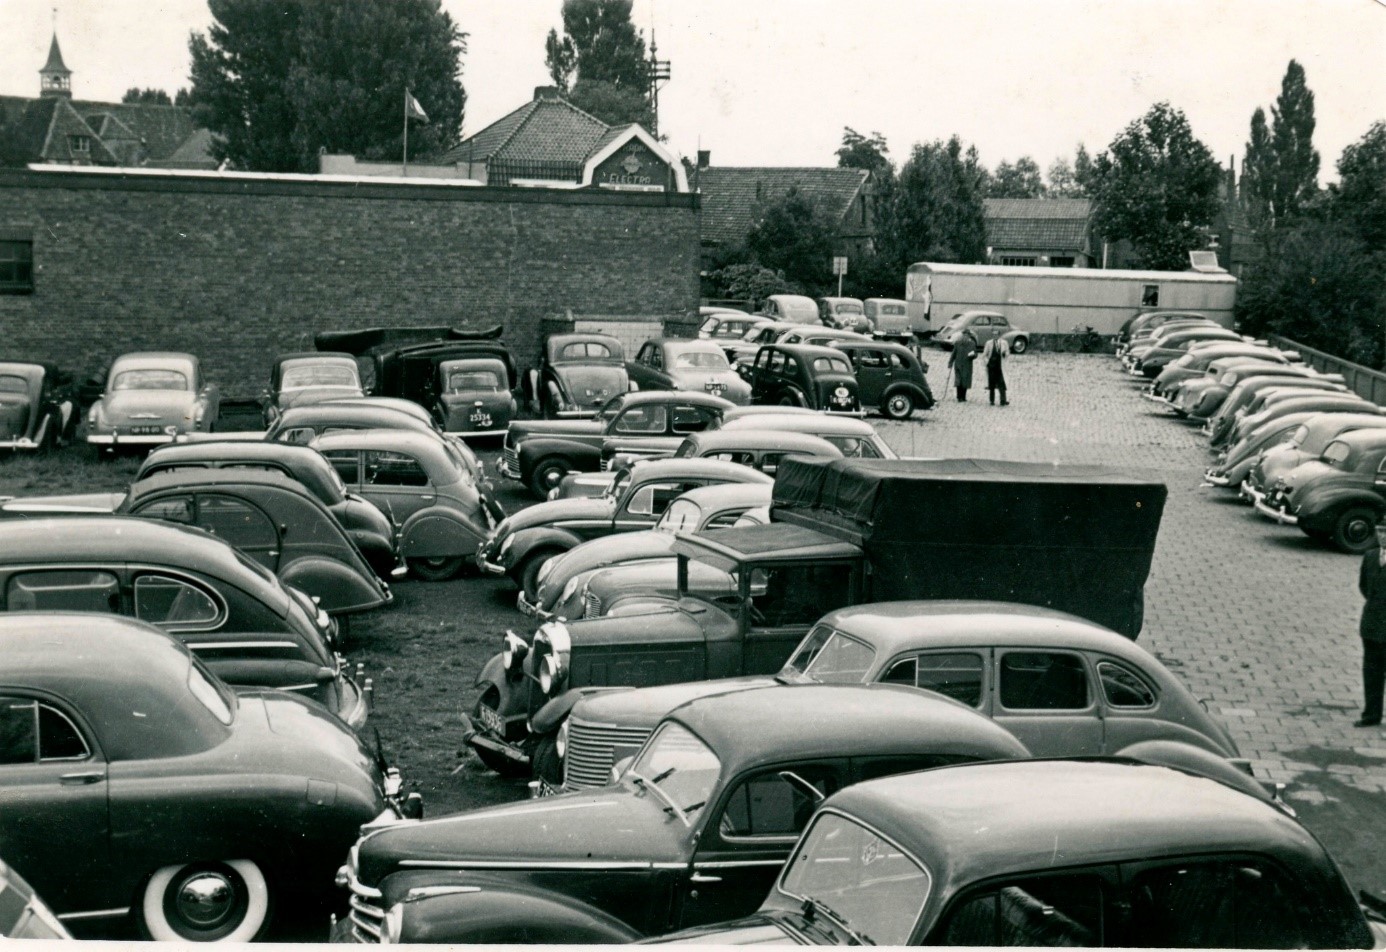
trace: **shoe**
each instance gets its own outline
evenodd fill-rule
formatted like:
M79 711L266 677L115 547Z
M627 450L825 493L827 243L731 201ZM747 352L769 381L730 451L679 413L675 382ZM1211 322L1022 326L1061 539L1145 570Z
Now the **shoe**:
M1369 718L1363 717L1356 720L1352 725L1357 728L1364 728L1380 726L1381 722L1381 718Z

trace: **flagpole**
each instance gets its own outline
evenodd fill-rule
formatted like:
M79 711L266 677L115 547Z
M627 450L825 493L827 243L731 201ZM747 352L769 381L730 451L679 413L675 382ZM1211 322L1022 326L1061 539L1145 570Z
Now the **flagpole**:
M404 109L403 124L404 122L403 137L402 177L407 177L408 124L409 116L409 91L406 87L403 105Z

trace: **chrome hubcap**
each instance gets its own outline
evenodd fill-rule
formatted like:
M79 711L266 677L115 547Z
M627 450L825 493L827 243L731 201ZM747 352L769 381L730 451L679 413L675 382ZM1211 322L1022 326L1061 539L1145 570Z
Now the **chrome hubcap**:
M214 928L224 923L234 906L235 890L229 878L217 872L203 871L187 879L179 886L176 899L177 912L187 923L200 929Z

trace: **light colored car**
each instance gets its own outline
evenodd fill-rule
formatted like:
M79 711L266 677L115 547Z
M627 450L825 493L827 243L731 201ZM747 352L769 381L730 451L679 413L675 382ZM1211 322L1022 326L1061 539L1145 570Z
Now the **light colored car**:
M725 340L739 340L754 326L770 322L769 318L751 315L743 311L731 309L702 307L700 311L701 321L697 337L704 339Z
M974 310L961 312L945 323L934 338L935 342L945 349L951 349L964 332L970 331L976 339L979 347L984 346L989 339L1000 338L1006 339L1012 353L1021 354L1029 348L1029 337L1026 332L1013 326L1004 315L996 312Z
M330 400L365 396L354 356L346 353L316 352L282 354L276 359L271 372L270 386L262 393L265 427L269 427L281 412L290 408Z
M707 393L725 398L734 404L747 404L750 400L750 388L732 368L723 349L711 340L672 338L660 338L644 342L634 361L627 363L628 375L637 390L681 390Z
M791 407L765 407L768 412L747 414L724 422L721 429L750 429L805 433L818 436L837 447L847 457L894 459L898 456L879 435L870 424L860 418L837 414L828 414L810 410L795 413Z
M817 300L820 317L824 325L831 327L869 333L870 323L866 317L864 303L861 299L849 297L822 297Z
M220 397L218 388L204 380L198 358L192 354L168 352L138 352L123 355L112 363L103 395L91 406L87 419L86 441L93 446L111 453L122 447L144 447L173 442L180 434L211 431L219 413Z
M906 344L914 343L914 335L909 319L907 302L901 299L869 298L864 301L864 310L873 337Z

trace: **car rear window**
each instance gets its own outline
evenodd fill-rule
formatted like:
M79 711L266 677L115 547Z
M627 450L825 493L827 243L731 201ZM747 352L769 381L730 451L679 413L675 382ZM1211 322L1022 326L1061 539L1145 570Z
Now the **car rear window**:
M829 372L850 373L850 368L846 361L840 359L824 357L817 357L813 359L812 365L814 370L820 372Z
M455 371L449 374L447 384L448 390L453 392L482 390L491 391L497 391L501 389L499 375L489 371Z
M676 355L674 362L675 368L684 369L695 369L724 370L729 368L729 364L725 355L719 352L687 352Z
M0 375L0 392L9 393L18 393L22 394L28 392L28 385L24 378L13 375Z
M1347 443L1340 441L1335 441L1327 446L1322 455L1322 460L1328 464L1340 467L1347 463L1351 455L1350 448Z
M120 372L116 375L111 388L116 391L145 390L188 390L188 378L182 373L174 370L152 369L141 369Z

